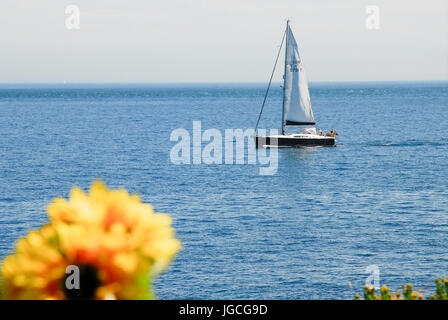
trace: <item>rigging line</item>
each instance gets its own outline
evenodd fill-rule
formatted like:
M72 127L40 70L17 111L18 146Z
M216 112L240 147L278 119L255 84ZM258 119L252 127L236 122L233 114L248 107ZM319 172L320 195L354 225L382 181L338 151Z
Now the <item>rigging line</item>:
M272 80L275 70L280 54L281 49L283 44L286 33L286 29L283 35L280 47L275 61L274 67L271 74L268 86L266 91L261 109L259 115L256 125L255 129L255 133L256 133L261 116L263 111L268 94L271 84Z

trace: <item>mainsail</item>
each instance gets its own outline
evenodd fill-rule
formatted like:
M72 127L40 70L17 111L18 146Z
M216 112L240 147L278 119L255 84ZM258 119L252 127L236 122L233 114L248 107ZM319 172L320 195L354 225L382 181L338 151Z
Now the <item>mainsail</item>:
M286 33L285 71L284 78L283 116L282 131L284 126L315 126L315 121L312 109L308 86L308 80L298 51L298 47L288 22Z

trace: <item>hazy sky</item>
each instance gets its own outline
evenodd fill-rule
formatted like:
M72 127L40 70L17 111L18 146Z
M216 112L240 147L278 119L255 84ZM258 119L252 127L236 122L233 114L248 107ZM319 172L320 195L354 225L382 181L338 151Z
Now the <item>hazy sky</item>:
M267 82L285 26L285 18L290 19L310 81L397 80L448 80L448 1L442 0L200 0L0 0L0 82L142 82ZM66 25L66 5L78 5L80 12L80 30L67 30ZM366 29L367 5L376 5L380 10L380 29ZM274 79L280 81L282 66Z

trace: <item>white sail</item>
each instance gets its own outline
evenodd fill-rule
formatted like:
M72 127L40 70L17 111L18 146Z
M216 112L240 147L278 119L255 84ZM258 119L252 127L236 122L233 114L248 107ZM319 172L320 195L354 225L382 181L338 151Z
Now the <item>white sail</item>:
M315 121L312 109L308 86L308 81L298 50L297 44L288 23L286 32L287 40L285 59L284 91L283 112L283 125L298 126L302 125L313 126L315 125Z

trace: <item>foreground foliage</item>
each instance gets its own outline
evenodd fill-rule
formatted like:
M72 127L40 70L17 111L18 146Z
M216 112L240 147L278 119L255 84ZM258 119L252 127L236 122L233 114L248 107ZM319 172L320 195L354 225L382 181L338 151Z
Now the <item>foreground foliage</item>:
M375 294L376 289L372 286L364 286L364 299L367 300L422 300L426 298L417 291L413 291L413 286L410 284L407 285L402 287L402 291L398 290L395 294L390 292L389 288L385 285L381 287L379 294ZM448 300L448 279L442 278L443 280L435 279L436 287L436 291L434 295L430 295L429 298L431 300ZM359 300L360 296L356 293L355 299Z

